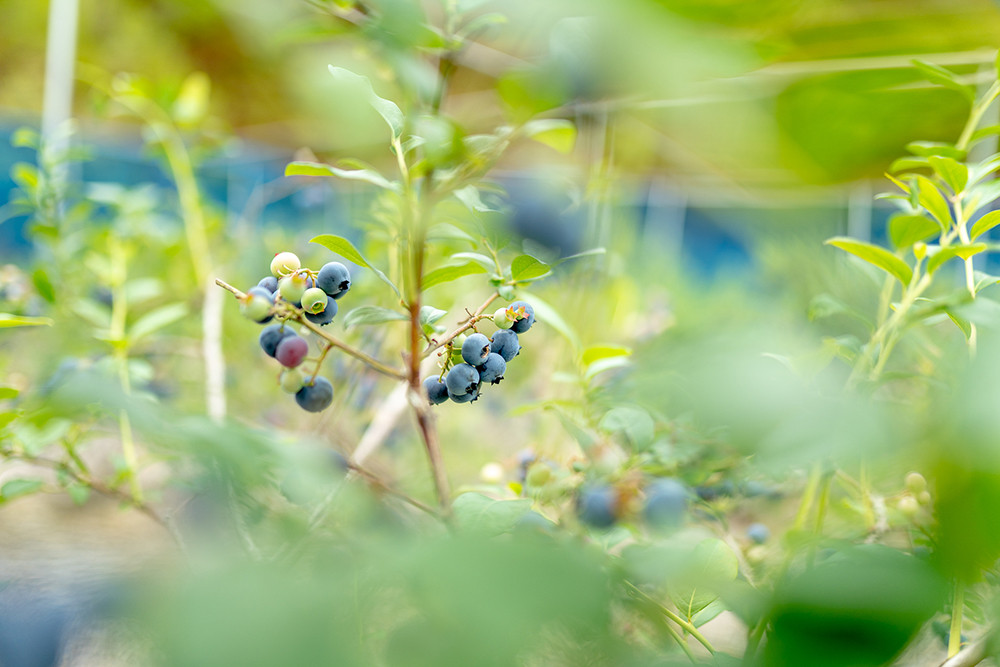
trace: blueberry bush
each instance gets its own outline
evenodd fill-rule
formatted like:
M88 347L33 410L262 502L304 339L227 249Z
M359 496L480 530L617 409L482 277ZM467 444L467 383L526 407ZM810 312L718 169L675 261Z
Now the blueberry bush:
M299 193L345 193L348 224L328 211L284 226L226 214L205 192L198 168L233 148L211 107L211 83L198 73L172 85L84 66L81 77L96 112L135 125L162 174L157 184L126 186L73 178L89 157L69 125L56 138L21 129L12 141L36 157L11 170L17 188L5 212L27 216L34 258L0 275L0 334L6 378L0 388L0 518L41 499L69 497L74 519L103 506L143 520L157 557L102 576L99 594L70 576L76 616L125 630L105 647L107 664L228 665L887 665L974 665L996 656L1000 465L995 404L1000 310L989 266L1000 193L999 127L988 120L1000 89L994 68L986 79L916 60L901 69L964 114L954 140L914 141L884 170L893 189L874 198L893 207L882 239L853 237L755 238L756 274L734 281L700 276L664 260L619 201L629 186L627 167L615 161L655 103L637 95L647 85L668 96L679 83L629 70L661 25L656 3L596 14L607 24L547 9L519 20L476 0L352 2L315 1L299 40L342 40L356 50L307 75L340 101L327 120L357 151L303 148L287 163L281 183ZM586 233L548 241L538 232L558 217L544 201L523 200L512 171L540 165L575 169L566 206ZM39 638L39 656L58 656L72 631L51 608L10 631L0 587L0 665ZM546 33L547 50L514 62L483 85L484 35L516 42L520 34ZM677 47L706 55L705 70L730 66L719 43L686 44L687 17ZM469 87L483 86L497 113L464 113Z

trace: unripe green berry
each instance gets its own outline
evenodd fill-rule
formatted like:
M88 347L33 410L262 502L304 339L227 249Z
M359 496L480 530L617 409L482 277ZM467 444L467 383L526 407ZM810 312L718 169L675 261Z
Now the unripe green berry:
M263 322L267 320L273 304L269 298L260 295L252 289L246 296L241 304L241 310L242 314L252 321L259 322Z
M493 316L493 323L500 329L510 329L514 321L507 316L507 308L502 307L496 310Z
M453 364L459 364L464 362L461 352L463 345L468 336L464 333L463 333L453 339L452 344L451 360Z
M526 481L529 486L536 487L541 487L546 485L552 478L552 470L545 462L535 462L528 470L526 476Z
M308 278L303 272L296 272L282 278L279 282L279 292L283 299L288 302L294 304L299 303L308 287Z
M930 492L925 490L919 493L917 497L918 502L922 505L930 505L932 500Z
M315 314L323 312L326 308L328 296L323 290L317 287L313 287L305 290L301 297L302 308L307 312Z
M294 394L299 391L304 384L306 379L303 373L298 368L291 368L283 371L280 377L280 386L283 391L290 394Z
M274 276L280 278L299 270L301 267L301 263L298 257L294 253L288 252L282 252L275 255L270 264L270 270Z
M927 489L927 482L923 475L918 472L911 472L906 475L905 484L907 490L914 494L918 494Z
M900 499L897 506L901 513L910 518L916 516L920 509L917 499L910 495L907 495Z

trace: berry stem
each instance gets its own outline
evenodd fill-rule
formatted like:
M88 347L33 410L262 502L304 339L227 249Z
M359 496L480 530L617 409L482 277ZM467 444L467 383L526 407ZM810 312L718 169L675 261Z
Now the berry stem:
M483 314L486 309L499 297L499 293L494 292L476 311L463 320L459 322L457 328L440 339L436 339L425 348L422 357L425 358L435 351L449 344L457 337L466 331L473 328L478 321L485 318Z
M314 383L324 361L330 350L334 347L328 340L319 358L317 359L314 370L309 381L310 384Z
M396 379L406 380L408 376L402 371L391 367L381 362L360 350L340 340L328 333L312 322L297 314L295 320L324 340L331 346L339 349L365 363L375 370ZM219 286L235 295L239 299L244 299L247 294L218 278L214 282Z

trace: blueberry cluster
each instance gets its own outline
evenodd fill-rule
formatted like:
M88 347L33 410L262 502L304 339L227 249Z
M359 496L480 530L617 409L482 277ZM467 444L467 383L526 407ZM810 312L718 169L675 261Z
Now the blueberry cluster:
M499 329L490 339L478 332L467 336L463 334L451 342L451 352L446 359L447 373L425 379L424 386L431 404L436 405L451 400L457 403L468 403L478 399L482 386L489 384L498 384L503 378L507 366L520 352L519 334L526 332L534 322L534 311L530 304L523 301L515 301L508 307L498 309L494 314L492 320Z
M271 274L247 291L241 305L243 314L257 323L265 324L275 319L279 321L264 328L259 337L260 346L268 356L276 359L283 367L279 382L283 391L294 395L299 406L310 412L321 412L333 402L333 386L326 378L303 372L300 368L308 353L309 346L306 340L295 332L288 320L304 319L322 326L332 322L338 311L337 301L347 293L351 284L349 270L339 262L326 263L318 272L303 268L298 257L289 251L276 254L270 265Z
M686 485L674 478L659 478L648 484L643 491L644 500L641 509L642 517L650 528L657 530L673 530L682 525L692 498L692 494ZM582 522L593 527L605 529L615 524L622 515L626 513L626 503L621 492L612 485L604 482L591 482L581 487L576 499L577 514Z

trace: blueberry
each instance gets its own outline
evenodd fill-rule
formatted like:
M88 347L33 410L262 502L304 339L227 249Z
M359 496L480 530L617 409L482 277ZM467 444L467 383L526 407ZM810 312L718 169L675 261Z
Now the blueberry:
M474 391L461 395L450 392L448 393L450 400L456 403L463 403L472 402L478 399L479 395L479 389L478 386Z
M535 319L533 307L525 301L514 301L508 308L509 312L512 309L514 316L514 321L510 330L518 334L526 332L533 324Z
M486 360L490 352L490 341L485 335L478 333L473 333L466 338L461 348L462 359L468 364L472 366L479 366Z
M746 535L756 544L762 544L768 540L770 536L770 531L767 526L761 523L754 523L747 527Z
M308 353L308 344L305 339L295 334L280 341L276 348L275 357L282 365L288 368L293 368L297 366L301 363Z
M676 526L682 523L686 512L689 499L689 492L686 486L678 480L671 478L664 478L656 481L647 487L645 504L643 508L643 515L650 524L659 527L669 527Z
M241 310L244 315L253 321L260 323L264 323L269 321L274 317L271 313L274 302L272 294L262 287L256 286L248 290L241 306Z
M350 274L346 266L338 262L329 262L322 267L318 273L317 277L316 286L330 296L338 299L351 288Z
M478 372L473 366L463 363L455 366L449 371L445 379L446 387L451 398L457 402L464 402L474 400L474 397L464 400L457 400L457 397L462 398L468 395L478 395L480 383L480 377Z
M577 511L582 522L596 528L607 528L612 526L617 520L619 501L617 492L612 486L605 484L591 484L580 489L577 499Z
M274 357L277 345L285 338L296 334L291 327L283 324L274 324L264 328L261 332L259 338L259 342L261 347L268 356Z
M333 321L338 311L338 306L332 297L327 297L326 306L322 312L315 313L306 312L305 317L311 322L321 325L326 325Z
M506 367L506 363L502 357L497 353L491 352L481 366L476 367L480 374L480 381L483 385L487 383L494 384L498 384L503 378Z
M329 299L328 295L320 289L315 287L311 287L306 289L301 298L302 307L307 313L318 314L324 312L327 303Z
M259 281L258 286L268 290L272 295L278 291L278 281L276 277L272 276L266 276Z
M491 352L498 354L502 357L504 361L509 363L520 352L520 347L517 334L511 330L501 330L494 333L491 342Z
M298 257L294 253L288 252L282 252L275 255L270 264L270 269L273 275L279 278L299 270L301 267L301 263Z
M446 402L449 397L446 383L442 382L436 375L425 379L423 383L424 388L427 393L429 401L432 405L437 405Z
M311 384L306 384L299 389L295 395L296 403L305 410L311 412L319 412L327 408L332 403L333 397L333 387L329 380L323 377L316 377Z

